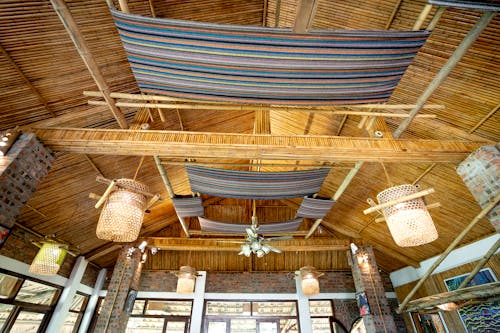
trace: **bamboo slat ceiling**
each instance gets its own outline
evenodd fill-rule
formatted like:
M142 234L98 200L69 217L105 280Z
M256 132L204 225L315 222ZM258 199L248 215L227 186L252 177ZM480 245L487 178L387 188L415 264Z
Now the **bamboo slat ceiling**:
M96 85L48 0L17 1L7 0L0 3L0 130L16 126L45 128L56 127L115 129L120 128L106 106L89 105L83 91L96 91ZM112 155L84 150L74 153L56 151L57 159L50 172L19 217L17 222L42 234L54 234L76 247L97 265L110 268L114 263L119 246L96 238L95 230L99 212L92 207L96 202L88 198L89 192L102 193L106 186L96 182L95 177L100 174L109 178L134 177L150 186L151 192L160 193L165 200L154 206L146 217L140 235L144 237L174 237L182 245L183 233L152 157L147 156L139 169L141 154ZM373 159L365 163L318 229L308 241L318 245L332 243L347 244L349 240L373 245L380 268L389 272L441 253L479 211L479 207L455 171L459 157L436 164L419 182L422 188L434 187L436 192L428 196L428 202L440 202L442 207L430 211L440 235L438 240L424 246L403 249L395 245L385 224L374 222L375 215L367 216L361 212L367 208L366 199L375 197L378 192L389 186L382 165ZM444 83L432 95L428 103L444 105L444 110L421 110L422 114L437 114L437 119L415 119L401 137L410 141L419 139L460 141L456 147L475 147L477 142L500 142L498 105L500 100L500 20L498 14L488 25ZM224 144L224 133L248 134L267 133L277 136L342 136L350 145L349 137L368 138L371 133L358 126L362 117L333 115L328 113L278 112L271 107L267 117L260 117L254 132L255 111L225 110L164 110L162 116L154 109L152 129L163 130L221 133L219 141ZM207 252L167 250L147 259L146 268L172 270L188 263L201 270L232 271L291 271L307 264L322 270L348 268L344 251L293 251L293 246L302 246L303 238L287 242L287 252L267 255L263 258L242 258L234 252L216 251L211 243L206 243ZM212 0L166 1L152 0L155 16L228 24L294 27L298 0ZM112 92L139 93L111 17L104 0L72 0L66 2ZM482 14L478 11L449 8L444 13L430 37L400 82L390 100L390 104L413 104ZM405 0L355 1L319 0L317 12L312 23L312 29L411 29L426 2ZM289 148L288 153L273 160L260 160L265 165L279 163L279 167L262 166L262 170L289 170L306 165L327 165L332 169L318 195L332 198L357 158L351 158L350 162L314 157L298 162L293 149ZM246 171L254 155L226 156L218 160L182 155L160 157L176 194L191 194L183 164L186 159L199 163L224 163ZM207 217L237 223L250 222L252 207L248 201L203 196ZM384 165L393 184L411 183L419 178L434 160L386 159ZM293 216L301 200L291 199L278 201L257 201L257 214L260 221L272 221ZM125 106L122 110L134 130L148 117L147 111ZM495 231L485 218L465 239L466 243L488 236ZM131 13L151 16L150 4L144 0L129 0ZM388 129L393 132L402 119L385 118ZM314 221L306 220L298 230L307 231ZM476 130L475 127L488 113L493 113ZM196 219L187 221L195 231L198 227ZM442 144L436 143L436 154L441 154ZM270 124L263 124L261 119L270 119Z

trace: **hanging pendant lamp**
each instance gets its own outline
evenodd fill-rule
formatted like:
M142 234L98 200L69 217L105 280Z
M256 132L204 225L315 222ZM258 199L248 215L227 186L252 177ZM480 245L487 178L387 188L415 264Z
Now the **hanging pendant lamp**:
M300 267L301 287L303 294L307 296L311 296L319 293L320 291L319 282L318 277L324 274L318 272L315 267L309 266L305 266L301 268Z
M64 261L65 257L67 253L67 245L61 244L51 240L45 240L41 242L42 246L35 257L29 269L29 272L39 275L52 276L56 275Z
M118 242L131 242L137 240L141 228L147 203L146 197L143 193L148 191L148 187L144 184L131 179L122 178L115 181L115 189L111 191L101 212L97 227L96 234L98 238Z
M421 196L420 198L413 199L398 203L382 209L382 211L392 236L397 245L403 247L417 246L431 242L438 238L438 234L431 217ZM415 185L407 184L387 188L376 196L380 205L391 201L396 201L401 198L418 193L418 189Z

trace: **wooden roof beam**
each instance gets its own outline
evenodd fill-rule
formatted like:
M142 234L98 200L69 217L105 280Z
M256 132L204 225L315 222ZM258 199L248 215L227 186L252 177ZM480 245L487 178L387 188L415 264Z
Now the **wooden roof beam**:
M312 135L304 136L243 134L202 132L162 131L146 131L102 129L40 128L33 130L45 144L54 151L73 153L140 156L145 155L151 156L180 157L188 156L192 158L202 157L211 158L278 160L319 160L327 162L352 161L415 162L458 163L487 142L468 142L452 140L419 140L379 138L352 138Z
M193 238L154 237L144 237L137 241L146 240L149 247L156 247L161 250L180 251L208 251L231 252L237 252L241 251L240 243L244 243L246 239L242 236L241 238L234 238L230 239L226 238L220 239L213 238L209 239ZM308 240L300 239L273 241L271 245L285 252L307 252L330 251L344 251L349 249L349 240L342 240L330 239L322 239Z
M294 25L293 32L301 34L308 33L312 27L313 22L318 6L319 0L299 0L297 7L297 11Z

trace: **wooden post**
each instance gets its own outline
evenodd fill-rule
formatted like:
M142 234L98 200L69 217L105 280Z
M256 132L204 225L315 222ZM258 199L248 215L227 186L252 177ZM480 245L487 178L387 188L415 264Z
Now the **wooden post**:
M105 100L107 104L121 128L125 129L129 127L126 120L120 109L115 105L115 101L110 95L110 89L93 56L78 26L64 0L50 0L51 3L56 13L66 29L76 48L80 56L86 65L98 88Z
M398 314L403 311L410 300L415 294L417 290L421 287L426 280L432 273L448 255L462 240L473 227L492 209L493 209L500 200L500 194L497 194L493 201L488 204L469 224L457 237L440 256L427 271L422 277L417 284L409 293L400 305L397 310Z
M422 94L421 94L416 103L416 107L411 110L409 114L410 116L401 122L399 126L393 134L393 138L399 138L403 132L409 125L414 118L434 92L447 77L480 34L494 17L497 12L488 11L483 14L479 20L464 39L433 80Z

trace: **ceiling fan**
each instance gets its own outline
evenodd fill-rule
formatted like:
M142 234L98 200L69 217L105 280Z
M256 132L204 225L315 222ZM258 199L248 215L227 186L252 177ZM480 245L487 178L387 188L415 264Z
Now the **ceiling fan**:
M281 240L291 239L291 236L285 236L265 238L260 234L258 232L259 227L257 222L257 218L254 214L252 217L252 224L250 227L245 229L247 234L246 242L241 245L241 251L237 254L249 257L252 253L256 254L259 258L271 252L279 253L283 252L281 250L266 243Z

